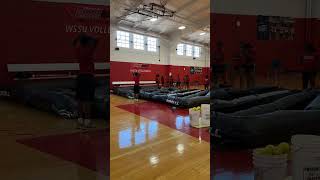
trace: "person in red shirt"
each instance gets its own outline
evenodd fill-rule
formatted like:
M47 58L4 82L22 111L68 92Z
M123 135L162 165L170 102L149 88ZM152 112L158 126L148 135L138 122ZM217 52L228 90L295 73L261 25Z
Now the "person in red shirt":
M164 76L161 76L161 83L162 87L165 87L165 81Z
M76 52L76 57L79 63L79 73L76 79L76 97L78 101L79 111L78 128L88 128L93 127L90 119L92 118L91 113L92 104L94 100L95 90L95 86L96 86L95 82L94 71L94 55L98 42L98 40L92 37L85 34L80 34L74 41L74 45Z
M190 79L188 75L186 75L185 78L185 85L186 89L190 89Z
M138 100L139 99L140 91L140 74L139 72L135 72L133 73L134 85L134 96L135 100Z
M253 46L250 43L246 43L242 49L242 66L243 74L245 78L246 84L246 88L251 88L255 87L255 54L253 50Z
M241 77L242 79L241 72L241 63L242 65L241 61L242 57L241 59L241 53L239 53L243 50L240 47L240 52L234 54L232 58L232 65L230 73L232 74L230 74L232 86L235 87L235 79L236 81L237 77L240 77L240 87L242 87L242 83L241 85L242 80Z
M158 89L162 88L160 87L160 83L159 74L156 74L156 79L155 79Z
M317 72L318 63L318 59L316 55L316 51L314 47L311 43L309 43L305 45L305 50L304 54L301 58L301 64L303 68L302 75L303 89L307 89L309 85L310 82L310 88L315 88L315 83Z
M169 77L169 87L173 87L173 84L174 82L172 74L170 72Z
M223 47L223 43L219 41L218 41L216 45L216 49L213 52L213 60L212 64L213 68L213 81L214 87L218 87L220 86L219 82L219 78L222 78L224 82L225 85L226 83L226 79L225 72L226 70L224 62L225 61L224 56Z
M178 73L177 80L176 84L177 88L180 88L181 83L180 76Z
M207 74L205 78L205 84L204 82L205 88L205 90L209 89L209 76Z

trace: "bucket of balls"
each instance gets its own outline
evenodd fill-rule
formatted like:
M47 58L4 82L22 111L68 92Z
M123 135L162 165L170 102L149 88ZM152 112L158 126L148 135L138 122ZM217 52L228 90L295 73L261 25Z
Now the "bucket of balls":
M293 169L293 180L297 180L320 179L320 136L310 135L296 135L291 138L292 146L291 151L292 155Z
M284 180L287 176L287 167L288 155L290 151L290 145L287 143L283 142L276 146L272 145L267 145L266 147L262 148L255 149L253 152L253 160L255 180Z
M190 125L193 127L200 128L201 126L201 108L199 105L198 107L194 107L189 109Z

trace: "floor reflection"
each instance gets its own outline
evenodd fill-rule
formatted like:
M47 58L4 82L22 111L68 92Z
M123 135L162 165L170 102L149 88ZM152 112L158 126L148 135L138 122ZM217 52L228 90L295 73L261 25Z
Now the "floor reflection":
M177 148L177 151L179 154L183 154L185 149L184 144L178 144L176 148Z
M199 141L205 140L203 141L209 142L210 138L210 134L209 133L208 128L203 128L199 129L191 127L190 125L190 121L189 114L187 109L174 109L170 106L163 104L152 102L142 102L144 103L139 103L123 105L117 106L120 108L133 113L139 116L147 118L162 124L179 131L190 135L194 137L199 139ZM139 122L139 119L135 120Z
M146 143L147 140L151 140L155 138L157 136L158 130L158 122L154 121L151 121L147 122L141 122L138 124L133 128L128 128L120 131L119 134L119 148L123 149L124 148L128 148L136 145L140 145L144 143Z
M158 164L160 160L158 156L153 155L153 157L152 155L149 159L151 165L154 166Z

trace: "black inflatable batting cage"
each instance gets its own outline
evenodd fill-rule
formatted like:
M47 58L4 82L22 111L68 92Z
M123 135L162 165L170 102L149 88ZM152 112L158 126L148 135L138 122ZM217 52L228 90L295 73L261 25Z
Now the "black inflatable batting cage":
M209 104L210 102L210 94L209 90L203 90L195 89L183 90L176 88L159 88L155 86L149 86L147 87L141 87L140 92L140 98L147 100L165 103L177 107L185 108L189 108L199 106L202 104ZM116 87L113 92L118 95L121 96L129 98L133 97L133 87Z
M248 102L248 98L238 99L237 103L240 104L238 108L234 107L233 111L223 112L223 110L219 111L219 107L215 109L214 103L211 107L217 111L211 111L211 142L213 147L225 146L244 147L256 147L279 143L285 141L289 141L293 135L300 134L311 134L320 135L320 121L318 120L320 116L320 92L317 90L295 91L288 90L286 94L284 89L282 94L278 90L278 95L270 100L259 102L259 98L267 97L265 93L263 94L256 95L257 100L252 100L249 104L251 105L243 109L241 103ZM269 92L269 96L277 92ZM229 101L235 102L234 99Z
M75 88L75 79L57 79L55 80L49 80L38 82L31 82L19 83L12 91L11 99L25 104L32 107L36 108L40 110L51 112L66 119L73 119L78 117L78 103L74 96L76 95ZM96 78L96 84L95 99L93 105L93 112L94 118L103 119L109 120L109 108L110 104L109 99L109 81L105 78Z

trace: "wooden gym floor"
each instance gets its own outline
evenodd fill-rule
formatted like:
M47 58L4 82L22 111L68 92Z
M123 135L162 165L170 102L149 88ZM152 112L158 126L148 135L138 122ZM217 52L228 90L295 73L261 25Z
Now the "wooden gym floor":
M0 160L1 158L0 169L1 179L8 180L107 180L106 176L108 167L107 152L108 152L107 143L108 135L104 133L106 130L106 122L99 120L95 121L97 128L86 133L77 131L74 121L70 120L65 120L48 113L38 111L19 104L9 102L0 100L0 112L1 116L0 127Z
M201 130L190 128L187 110L172 110L167 105L139 100L139 102L111 94L111 99L110 148L110 163L111 179L154 180L202 180L206 180L210 178L210 148L208 131Z

